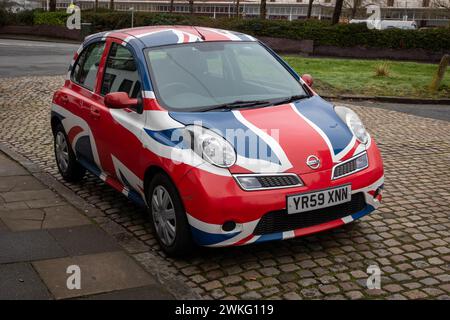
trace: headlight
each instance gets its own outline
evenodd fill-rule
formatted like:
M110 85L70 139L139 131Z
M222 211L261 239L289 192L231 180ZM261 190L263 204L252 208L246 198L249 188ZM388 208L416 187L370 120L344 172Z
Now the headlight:
M346 107L336 106L335 111L338 115L347 125L352 132L361 143L366 144L369 138L369 135L364 126L362 122L356 113L350 109Z
M193 134L193 142L192 146L194 151L205 160L210 163L219 167L231 167L236 161L236 153L232 145L220 135L212 131L199 126L190 126L186 128Z

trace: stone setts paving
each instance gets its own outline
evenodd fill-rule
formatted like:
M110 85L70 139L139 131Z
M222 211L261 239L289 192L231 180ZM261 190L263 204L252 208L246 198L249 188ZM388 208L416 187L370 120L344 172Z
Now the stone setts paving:
M79 196L103 212L104 216L95 219L113 235L118 225L130 233L121 243L130 243L128 250L146 267L150 269L170 286L170 279L183 280L197 296L208 299L356 299L364 298L387 299L450 299L450 123L376 108L351 106L361 117L381 149L386 169L384 203L378 211L356 222L335 230L297 239L236 248L200 249L190 258L177 260L166 257L158 247L145 212L90 174L81 184L65 184ZM15 77L0 80L0 139L43 169L60 180L53 157L52 137L49 125L49 111L52 94L63 82L63 77ZM366 288L367 270L369 265L378 265L382 272L381 289Z

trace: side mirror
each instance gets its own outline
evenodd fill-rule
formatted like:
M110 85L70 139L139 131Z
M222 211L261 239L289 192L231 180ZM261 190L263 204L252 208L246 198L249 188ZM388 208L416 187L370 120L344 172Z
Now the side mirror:
M105 104L108 108L115 109L121 109L135 107L137 108L139 113L142 113L142 103L141 99L134 98L130 98L127 93L123 92L112 92L114 93L110 93L106 94L104 100Z
M309 74L305 74L301 76L302 80L310 87L312 87L314 82L313 77Z

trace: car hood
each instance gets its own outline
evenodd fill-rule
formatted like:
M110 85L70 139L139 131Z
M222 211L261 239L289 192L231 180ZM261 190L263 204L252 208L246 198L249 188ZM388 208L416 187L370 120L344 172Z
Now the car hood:
M334 111L333 105L327 102L318 96L314 96L293 103L261 108L237 109L230 111L191 112L169 112L170 116L177 121L185 125L199 125L215 131L220 134L234 146L237 154L236 164L229 169L233 173L265 173L290 172L301 174L330 169L336 162L356 144L354 136L347 126ZM307 165L307 159L311 156L317 157L320 161L320 168L313 169Z

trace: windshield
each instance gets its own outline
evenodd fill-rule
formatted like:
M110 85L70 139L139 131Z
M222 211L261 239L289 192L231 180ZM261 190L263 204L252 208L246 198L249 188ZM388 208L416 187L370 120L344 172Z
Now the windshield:
M181 111L196 111L207 110L215 106L226 106L230 104L229 108L243 106L255 106L294 96L306 96L307 94L300 84L288 70L267 50L257 42L200 42L196 43L158 47L146 49L147 62L151 73L153 87L159 102L162 106L170 110ZM248 102L257 102L249 105Z

